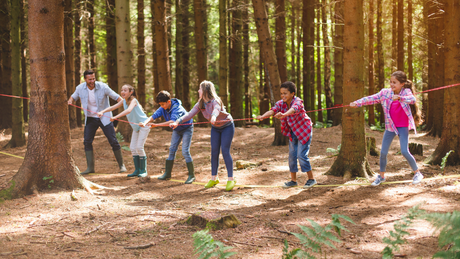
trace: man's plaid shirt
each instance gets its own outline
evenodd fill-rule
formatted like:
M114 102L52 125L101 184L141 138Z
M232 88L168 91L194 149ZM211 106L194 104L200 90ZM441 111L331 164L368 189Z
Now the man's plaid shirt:
M302 144L306 144L312 136L312 123L304 108L303 104L303 100L295 96L294 96L289 107L283 100L279 100L271 110L273 110L275 114L279 112L284 113L288 111L292 107L295 111L295 113L282 119L281 120L281 130L283 135L289 137L292 142L291 130Z

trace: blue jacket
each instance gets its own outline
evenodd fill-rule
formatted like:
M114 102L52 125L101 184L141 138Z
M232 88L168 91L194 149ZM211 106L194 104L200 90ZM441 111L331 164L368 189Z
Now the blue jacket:
M153 120L154 120L162 116L165 120L166 121L171 121L169 120L175 121L179 118L186 114L187 114L187 112L183 106L180 104L182 104L180 100L172 97L171 101L171 105L170 109L166 110L161 107L157 109L153 115L151 116ZM190 123L193 123L193 118L188 121L185 121L181 123L184 124L191 124L189 125L178 126L176 129L173 130L177 131L181 131L189 127L194 126Z

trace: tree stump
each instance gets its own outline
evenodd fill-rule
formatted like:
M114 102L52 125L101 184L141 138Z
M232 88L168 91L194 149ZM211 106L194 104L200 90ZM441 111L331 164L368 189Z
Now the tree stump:
M423 146L422 144L414 143L409 143L409 150L412 155L418 155L423 156Z
M374 137L366 137L366 145L368 154L370 154L372 156L378 156L380 155L379 152L376 147L376 141Z
M239 225L242 224L241 221L232 214L224 216L222 216L219 214L211 212L204 212L202 213L198 213L194 214L188 218L185 222L190 225L195 225L201 228L207 228L211 230L219 230L229 228L235 228Z

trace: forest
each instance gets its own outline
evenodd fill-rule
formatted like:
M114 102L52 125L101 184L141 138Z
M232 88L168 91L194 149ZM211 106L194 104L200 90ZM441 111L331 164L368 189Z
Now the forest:
M334 258L424 257L455 258L460 252L458 243L460 146L460 35L460 0L174 0L5 0L0 2L0 210L0 256L32 258L74 256L104 258L196 258L207 254L198 248L203 245L218 258L301 258L311 256ZM167 91L189 111L199 100L199 85L204 79L212 82L236 126L231 148L237 181L234 191L224 193L225 163L220 159L219 173L222 184L210 189L203 188L210 175L210 124L201 113L196 118L190 150L195 162L196 181L191 185L183 184L188 172L179 153L171 181L156 180L166 169L171 130L167 127L153 128L145 143L148 177L135 179L114 172L115 161L103 132L98 129L94 139L95 173L80 175L86 165L84 143L85 115L81 101L69 106L67 101L85 79L82 73L93 69L97 81L105 83L120 96L122 86L128 84L135 88L140 105L149 117L160 107L155 98L160 91ZM353 108L350 103L390 87L390 78L395 71L403 71L415 87L416 104L421 110L421 122L410 134L410 150L425 178L420 185L410 185L413 174L399 148L399 139L395 138L388 154L388 182L378 187L368 186L378 174L380 160L371 150L381 151L387 119L382 104ZM313 128L310 157L318 185L305 191L300 188L281 189L279 185L289 177L288 156L289 138L283 135L281 120L274 118L259 121L254 118L270 110L281 99L280 84L293 81ZM134 167L129 147L133 130L124 116L113 123L128 172ZM218 229L189 224L197 214L209 219L232 214L238 218L238 227ZM224 254L225 245L235 254ZM306 182L304 174L299 174L300 182ZM114 116L122 112L121 108L112 112ZM184 246L176 252L172 246Z

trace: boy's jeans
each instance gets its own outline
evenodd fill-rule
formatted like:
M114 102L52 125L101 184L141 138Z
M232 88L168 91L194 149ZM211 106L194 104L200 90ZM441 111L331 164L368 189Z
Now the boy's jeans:
M186 163L193 162L192 158L190 154L190 149L191 141L193 134L194 126L193 128L193 125L189 127L180 131L173 130L170 147L169 150L169 156L167 160L174 160L175 158L176 152L181 141L182 139L182 153L185 159Z
M292 141L289 141L289 164L290 172L294 173L298 172L297 159L299 160L302 173L303 172L308 172L312 170L309 157L308 156L310 148L311 140L311 136L307 143L303 144L296 138L292 138Z

